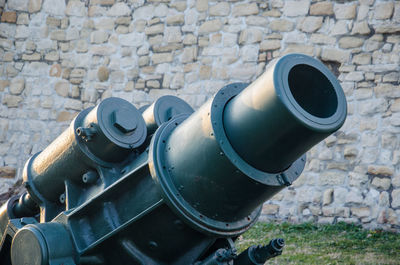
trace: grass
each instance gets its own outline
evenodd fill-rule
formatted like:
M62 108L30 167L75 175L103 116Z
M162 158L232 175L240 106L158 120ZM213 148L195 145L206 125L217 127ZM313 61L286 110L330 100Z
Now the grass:
M286 223L281 224L257 223L254 227L240 237L237 243L239 253L251 245L258 244L268 244L271 239L280 237L285 239L286 245L282 255L270 260L265 264L316 264L320 265L333 264L400 264L400 234L377 230L377 231L366 230L359 226L351 224L341 223L333 225L317 225L309 223L294 225Z

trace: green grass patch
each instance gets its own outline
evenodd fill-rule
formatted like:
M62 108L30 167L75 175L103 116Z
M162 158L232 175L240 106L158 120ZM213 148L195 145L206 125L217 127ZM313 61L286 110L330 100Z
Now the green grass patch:
M316 264L320 265L325 264L400 264L400 234L377 230L376 231L366 230L359 226L352 224L340 223L333 225L319 225L308 223L295 225L286 223L279 224L263 223L257 223L254 227L240 237L237 243L239 253L251 245L258 244L268 244L271 239L280 237L285 239L286 245L282 255L268 261L267 264Z

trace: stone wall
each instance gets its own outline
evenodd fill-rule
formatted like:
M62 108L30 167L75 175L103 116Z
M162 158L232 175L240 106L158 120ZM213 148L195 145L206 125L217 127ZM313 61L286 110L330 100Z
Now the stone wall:
M301 52L323 60L339 78L347 96L349 115L343 128L310 151L305 172L293 185L273 198L264 207L264 219L288 220L292 222L315 221L321 223L331 223L339 221L360 223L371 228L399 229L400 225L400 90L399 86L400 38L400 2L372 0L348 1L317 1L313 0L287 1L280 0L246 1L225 1L189 0L185 1L143 0L118 1L114 0L0 0L2 11L0 27L0 163L0 191L4 192L16 182L26 159L46 146L65 129L77 112L111 96L121 97L141 107L162 95L171 94L181 97L197 108L216 91L224 85L236 81L251 81L261 74L270 59L292 52Z

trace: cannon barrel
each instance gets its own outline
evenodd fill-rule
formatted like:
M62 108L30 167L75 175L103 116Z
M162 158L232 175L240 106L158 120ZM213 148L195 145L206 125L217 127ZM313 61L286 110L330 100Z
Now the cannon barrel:
M234 148L246 162L260 170L273 173L284 171L298 158L313 146L341 127L346 117L346 101L339 83L326 67L314 59L300 55L291 55L283 58L270 67L267 71L247 88L227 104L224 111L224 127L229 140Z
M19 197L12 197L0 210L0 231L2 235L0 250L0 263L6 265L43 264L113 264L160 265L253 264L281 253L283 244L273 252L271 247L250 248L245 254L237 256L233 241L255 223L261 212L263 202L296 180L303 170L306 162L305 154L310 148L342 126L346 117L346 99L338 81L321 62L303 54L289 54L270 63L264 74L251 84L235 83L223 87L196 112L185 102L177 97L167 96L161 98L151 105L138 109L125 100L114 98L105 99L98 106L84 110L74 119L68 129L45 149L28 160L23 171L24 184L29 192Z
M192 222L208 231L213 230L228 234L238 229L244 229L257 214L256 208L284 187L291 184L303 170L305 162L304 153L314 145L341 127L346 117L346 101L341 86L333 75L322 63L308 56L297 54L292 54L283 57L270 65L264 74L251 84L232 84L223 88L195 113L185 120L168 134L166 130L160 130L155 139L160 135L159 143L165 151L155 157L159 170L156 174L165 176L166 182L165 189L183 217L189 215Z

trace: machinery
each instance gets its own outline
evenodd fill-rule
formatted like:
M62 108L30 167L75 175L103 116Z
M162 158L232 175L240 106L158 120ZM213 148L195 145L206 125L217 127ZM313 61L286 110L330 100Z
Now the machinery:
M0 252L0 263L4 265L130 264L137 265L261 265L268 259L281 253L285 242L281 239L275 239L265 246L252 246L240 254L236 253L234 241L254 224L259 216L264 202L298 178L306 162L305 153L313 146L340 128L346 119L346 100L340 84L334 76L321 62L302 54L289 54L269 64L264 74L250 84L236 83L225 86L196 112L183 100L172 96L161 97L151 105L138 110L130 103L120 98L107 98L95 107L82 110L65 131L44 150L32 156L27 162L23 171L23 182L27 191L23 196L11 198L0 210L0 232L2 236Z

